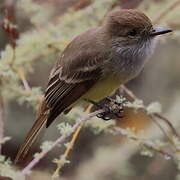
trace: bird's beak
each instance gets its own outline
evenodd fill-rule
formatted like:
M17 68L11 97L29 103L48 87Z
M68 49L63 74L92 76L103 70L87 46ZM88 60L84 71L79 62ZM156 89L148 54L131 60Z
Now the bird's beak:
M161 28L157 27L159 28L154 28L152 32L151 30L150 36L154 36L168 33L174 31L172 29L168 28Z

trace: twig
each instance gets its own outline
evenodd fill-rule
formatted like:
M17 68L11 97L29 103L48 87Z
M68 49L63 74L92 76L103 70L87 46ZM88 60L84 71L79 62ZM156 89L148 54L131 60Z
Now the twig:
M154 117L155 116L162 120L166 122L171 129L174 135L177 135L175 136L179 137L179 134L177 133L175 128L174 127L167 118L163 117L160 113L154 113Z
M180 5L180 0L178 0L176 1L161 13L153 22L153 24L159 24L162 18L163 18L170 12L179 5Z
M154 113L153 115L159 119L163 120L168 126L174 135L179 138L179 136L176 130L167 118L163 117L164 116L158 113ZM129 90L126 86L122 85L121 88L125 91L127 95L131 97L133 100L137 100L138 99L134 94L133 92ZM151 118L152 120L152 117Z
M159 122L157 122L156 117L152 114L150 115L149 116L159 128L161 130L168 140L171 138L168 136L168 135Z
M66 159L68 156L73 147L73 146L75 143L75 142L77 139L82 128L84 123L82 123L77 129L74 133L72 139L71 138L70 142L67 147L63 155L64 158ZM52 177L55 178L59 176L60 172L60 171L63 167L65 165L61 163L60 165L59 163ZM91 103L87 108L86 111L88 113L90 113L93 106Z
M136 95L124 85L121 85L121 87L126 93L126 94L134 100L137 100L138 99Z
M176 145L175 145L172 137L168 135L161 125L156 119L157 117L156 118L155 113L148 116L151 117L151 118L154 122L160 129L162 131L166 138L175 149L177 153L178 151L179 153L179 150ZM176 131L170 122L166 119L167 123L166 121L166 123L172 127L175 131L174 134L177 134ZM164 117L161 118L165 119ZM160 118L159 118L159 119L163 120ZM179 135L175 136L178 137L178 136ZM159 116L161 117L161 115Z
M68 146L65 151L63 155L64 159L67 159L68 156L73 147L74 144L77 139L82 128L84 123L80 124L80 125L77 129L73 135L72 139L71 140L69 144L68 142ZM59 163L53 175L52 174L52 179L59 177L60 171L64 166L65 165L61 163L61 164Z
M13 55L12 54L12 59L10 63L10 66L13 67L13 65L16 59L16 48L14 47L12 47Z
M14 23L15 19L15 15L14 11L11 10L14 9L13 2L12 0L8 0L5 5L6 9L5 8L5 13L2 25L3 30L5 31L10 39L10 44L12 48L13 53L12 55L12 59L10 63L11 64L9 64L13 71L17 72L24 86L26 92L29 92L30 88L25 77L24 73L19 69L14 69L13 66L16 59L16 45L17 47L16 41L19 37L19 34L17 26Z
M13 65L15 61L16 53L16 45L17 47L16 41L19 37L19 33L16 25L13 23L14 19L14 14L10 13L10 9L6 8L8 9L5 9L5 13L2 25L3 30L5 31L10 39L10 44L12 48L13 52L12 61L11 59L10 66L14 66ZM12 3L11 0L10 2Z
M63 143L67 137L68 137L74 132L75 132L80 125L94 117L98 114L104 112L103 110L97 110L99 111L94 111L96 112L91 113L86 117L75 123L73 127L72 126L72 131L66 134L61 136L54 142L53 143L51 147L51 148L46 149L41 151L38 156L39 157L36 157L21 171L20 176L23 175L23 176L28 175L28 174L33 167L50 151L58 145Z
M130 139L137 142L142 145L153 150L154 150L154 151L166 156L166 157L173 158L173 155L168 152L164 151L165 150L158 148L160 147L157 147L153 144L149 143L145 143L147 142L143 140L145 139L142 139L136 136L130 136L126 135L123 133L122 132L123 129L119 127L115 127L114 126L113 131L120 134L124 136L126 136Z
M25 91L27 94L29 93L31 89L29 85L27 80L26 79L25 75L24 75L23 71L22 71L18 68L14 69L16 68L12 68L18 75L23 84Z

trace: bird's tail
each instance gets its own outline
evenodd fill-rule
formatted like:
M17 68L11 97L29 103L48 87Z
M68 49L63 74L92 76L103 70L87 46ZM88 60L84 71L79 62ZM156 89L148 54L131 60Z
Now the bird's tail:
M37 118L31 129L25 139L23 143L18 151L18 152L15 159L15 163L19 162L23 160L25 156L28 152L30 148L36 139L38 135L42 129L45 125L47 121L48 112L48 108L44 100L43 100L40 106L37 116Z

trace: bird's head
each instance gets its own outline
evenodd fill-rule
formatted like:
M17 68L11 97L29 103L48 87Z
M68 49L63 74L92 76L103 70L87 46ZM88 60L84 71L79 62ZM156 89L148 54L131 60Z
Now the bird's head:
M111 38L114 40L114 39L118 41L124 45L132 45L137 43L141 43L154 39L156 36L167 33L172 31L171 29L165 28L159 28L153 27L151 20L143 13L137 10L131 9L128 9L124 10L119 10L113 11L108 15L107 20L105 25Z

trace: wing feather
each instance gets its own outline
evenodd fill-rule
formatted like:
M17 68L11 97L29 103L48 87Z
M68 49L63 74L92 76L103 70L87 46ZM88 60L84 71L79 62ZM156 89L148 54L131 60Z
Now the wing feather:
M59 79L59 83L56 83L56 87L52 90L50 91L48 90L45 95L46 101L49 106L50 107L51 107L47 122L46 126L48 127L51 123L60 113L64 111L72 104L90 89L95 83L99 78L101 73L101 72L100 68L99 70L86 72L83 74L82 72L78 74L77 73L71 81L75 80L76 81L72 83L68 83ZM75 79L76 76L77 79ZM83 81L81 80L84 79Z
M104 50L106 46L102 47L103 43L95 37L100 36L103 34L98 34L100 29L96 28L84 33L73 40L68 46L62 54L54 69L52 70L49 81L48 86L46 90L45 97L46 102L50 108L50 112L47 121L47 128L51 124L54 119L62 112L70 108L72 104L84 94L102 77L103 71L103 65L107 58L109 53ZM89 40L87 34L91 34L91 38ZM92 44L92 46L88 45Z
M49 81L42 104L40 106L36 121L27 136L24 142L21 146L18 153L16 158L16 162L17 162L23 159L43 127L44 126L48 127L54 120L58 115L65 111L67 113L71 109L71 105L90 89L102 76L102 66L105 60L105 53L98 50L106 49L107 44L102 48L102 42L97 41L97 36L101 37L101 34L98 34L100 28L96 28L86 32L82 34L73 40L64 51L56 65L53 69L50 74Z

